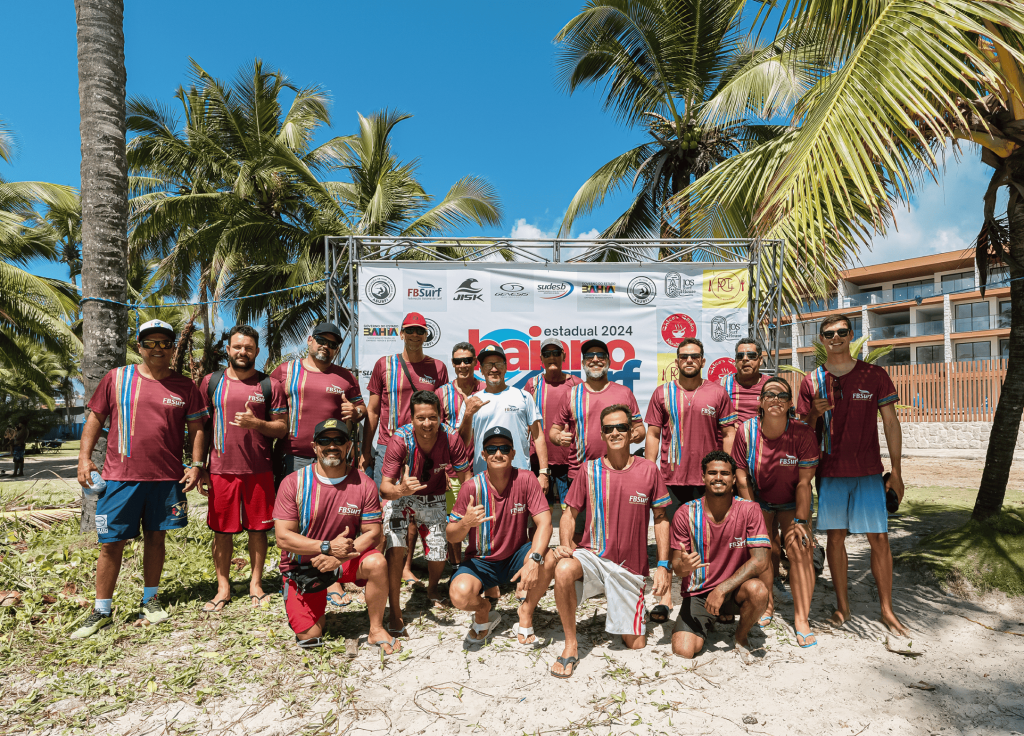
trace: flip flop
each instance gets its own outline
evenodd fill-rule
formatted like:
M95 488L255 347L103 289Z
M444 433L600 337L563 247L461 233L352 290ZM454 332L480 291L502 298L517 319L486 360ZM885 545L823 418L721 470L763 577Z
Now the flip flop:
M493 633L494 629L501 623L501 615L493 611L488 614L488 622L485 624L480 624L473 622L471 629L466 635L464 639L465 643L471 645L484 644ZM482 638L473 638L471 633L484 634Z
M206 603L201 611L207 613L221 613L226 605L230 603L231 598L225 599L215 599Z
M389 633L396 637L403 636L407 635L407 626L404 624L400 630L395 630L389 626L387 629Z
M669 607L663 604L658 604L651 609L649 613L650 620L655 623L664 623L668 621L670 615L670 611Z
M253 608L262 607L263 601L268 601L272 594L268 593L263 594L265 595L259 596L253 594L249 595L251 602L254 602Z
M352 601L352 596L349 592L339 593L334 591L327 594L327 600L333 607L340 608L348 606ZM336 596L338 600L334 600Z
M537 638L533 627L522 627L517 623L512 626L513 641L522 648L533 649L538 643L540 638ZM521 634L525 639L531 636L535 637L533 641L520 642L518 638Z
M558 657L555 662L563 666L563 673L556 673L552 668L550 671L551 675L560 679L566 679L571 678L575 671L575 667L579 660L578 657ZM569 666L573 668L566 673L565 668Z
M773 614L763 614L760 618L756 624L762 628L770 626L773 620Z
M395 646L397 639L393 636L389 641L385 640L374 642L367 642L370 644L377 647L380 651L384 652L384 656L389 656L396 653ZM387 652L383 650L383 645L387 645L392 648L392 652Z
M816 635L814 632L810 631L806 633L802 633L794 629L796 636L804 640L804 644L797 644L802 648L809 648L817 645ZM815 641L809 644L806 643L808 637L812 637L810 636L815 636Z

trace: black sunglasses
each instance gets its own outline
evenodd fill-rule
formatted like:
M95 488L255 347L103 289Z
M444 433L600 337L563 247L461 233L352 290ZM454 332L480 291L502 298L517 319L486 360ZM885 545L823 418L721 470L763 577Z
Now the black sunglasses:
M605 425L602 424L602 434L610 434L616 431L625 434L629 432L631 427L630 423L617 423L619 424Z
M318 446L323 447L337 446L340 447L345 445L348 441L346 438L337 436L316 437L315 442Z
M583 358L586 360L599 359L603 360L608 358L608 352L588 352L583 354Z
M408 334L421 336L427 334L427 330L425 328L417 326L411 326L403 328L403 332Z
M341 343L336 341L327 339L321 335L314 335L313 339L320 345L328 347L332 350L336 350Z
M694 354L678 354L677 359L683 362L693 361L695 362L704 358L703 353Z
M847 328L839 328L841 329L822 331L820 335L826 339L832 339L835 335L843 338L847 337L851 332L851 330Z
M419 479L421 483L426 483L428 480L434 467L434 460L430 457L425 457L423 463L421 474Z
M833 381L832 386L835 397L841 400L843 399L843 395L841 385L837 377L833 377Z
M488 456L493 456L496 452L500 452L502 455L506 455L513 449L513 445L505 444L493 444L482 447L482 449L484 454Z
M463 365L467 365L475 363L475 358L471 357L467 357L465 358L452 358L452 364L455 366Z
M546 350L541 352L542 358L553 358L562 356L563 352L557 349L550 350Z
M745 358L753 360L758 358L760 354L755 351L738 351L734 357L738 360Z
M143 340L139 342L144 349L152 349L156 348L163 349L168 349L174 346L175 342L174 340Z
M788 392L780 392L778 393L767 391L761 395L762 400L775 400L788 401L792 399L792 394Z

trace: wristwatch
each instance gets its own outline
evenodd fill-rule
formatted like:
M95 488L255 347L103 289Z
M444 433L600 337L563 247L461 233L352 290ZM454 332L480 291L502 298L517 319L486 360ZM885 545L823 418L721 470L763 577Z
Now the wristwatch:
M322 554L326 555L330 554L331 550L331 545L330 541L321 541L320 549Z
M798 524L805 525L808 523L807 520L796 518L794 518L793 521L794 524Z
M542 468L538 470L538 474L542 474L550 476L551 472L550 468Z
M194 460L191 465L192 468L204 468L206 463L202 461L198 461Z
M670 562L667 560L658 560L657 567L661 568L665 568L666 570L670 570Z
M537 564L542 564L543 560L542 556L536 552L530 552L529 558Z

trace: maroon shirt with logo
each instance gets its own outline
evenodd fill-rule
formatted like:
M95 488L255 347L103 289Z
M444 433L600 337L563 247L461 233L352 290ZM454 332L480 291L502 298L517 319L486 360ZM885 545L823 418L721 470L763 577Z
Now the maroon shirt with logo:
M546 374L542 373L527 380L524 390L534 398L542 417L542 427L546 433L558 420L566 406L572 388L583 383L583 379L563 372L564 380L560 383L551 383L546 380ZM548 466L570 464L571 448L558 446L547 440ZM531 455L535 454L534 443L531 434L530 443Z
M109 371L100 382L88 405L93 412L111 418L102 476L109 481L180 481L184 475L183 458L186 425L188 421L203 420L208 414L204 398L192 381L176 373L158 381L143 376L138 365L129 365Z
M230 378L226 370L211 400L208 388L212 374L205 376L200 386L200 392L206 401L211 421L207 442L210 448L210 473L240 475L264 473L272 470L271 450L273 440L254 429L247 429L232 425L236 413L245 413L247 405L258 420L270 421L287 413L287 401L282 384L271 377L271 406L267 408L258 376L255 374L244 381Z
M757 503L734 497L729 511L722 523L716 523L706 507L705 497L683 505L673 516L670 539L671 548L689 553L695 551L699 554L701 563L708 563L709 567L696 570L681 580L681 594L683 598L708 594L738 571L750 558L749 548L758 547L771 548L763 515Z
M757 420L758 432L753 433L754 421L744 422L737 432L731 454L739 469L746 470L755 482L757 500L772 504L794 503L800 468L815 468L819 461L818 443L813 431L805 424L794 419L787 419L787 425L783 434L772 440L763 435L761 422ZM754 434L753 448L748 447L747 437Z
M622 470L615 470L602 458L586 462L580 469L566 496L566 504L583 513L586 523L580 546L638 575L647 576L649 572L647 549L647 533L651 509L667 507L671 502L666 486L655 464L635 455L630 466Z
M660 454L660 465L662 476L668 485L704 485L700 462L708 452L722 448L723 427L733 425L737 419L730 400L722 385L705 379L695 391L685 391L675 382L663 384L655 389L648 406L646 421L649 425L661 427Z
M374 364L368 384L369 394L380 396L378 444L388 444L393 433L400 427L411 422L412 418L410 403L413 393L418 390L435 391L449 380L446 366L440 361L426 355L422 361L414 363L405 363L414 384L410 387L398 355L383 356Z
M342 396L355 405L364 404L356 377L348 369L331 364L325 372L313 371L304 367L301 360L297 359L282 364L275 369L271 376L282 383L288 402L289 424L288 434L281 440L283 453L309 458L316 457L311 445L313 438L313 432L317 424L329 418L341 419Z
M381 523L382 515L378 491L373 481L355 467L343 479L326 479L314 472L319 467L315 464L284 477L277 493L274 508L274 520L300 521L300 531L306 538L323 541L331 541L348 527L348 537L354 539L361 534L364 526ZM317 555L296 556L282 550L280 568L282 573L289 572ZM306 508L310 521L309 528L303 532L301 510ZM339 480L335 484L328 480Z
M536 477L530 472L513 468L508 486L502 494L498 494L489 480L486 472L476 475L461 486L457 500L449 517L449 521L459 521L465 516L471 500L474 505L484 505L485 517L494 516L494 520L485 522L478 527L471 529L466 539L468 544L464 559L476 557L486 561L508 559L529 541L527 523L529 519L550 510L544 494Z
M764 383L771 377L762 374L754 385L749 388L744 387L736 377L736 374L728 374L720 379L719 383L726 389L739 422L743 422L758 415L758 410L760 406L760 394ZM782 391L784 387L780 385L772 391Z
M608 451L601 432L601 413L604 408L617 404L623 404L629 408L631 424L640 421L640 410L632 391L621 384L610 382L599 393L591 390L582 382L569 389L566 401L562 404L554 422L572 434L572 441L568 448L569 452L569 478L574 479L583 463L603 456Z
M410 474L422 480L424 463L427 456L433 461L433 467L425 484L426 488L414 495L424 496L445 494L447 490L448 469L458 473L469 467L471 459L463 441L456 431L444 424L439 424L438 435L433 447L429 453L425 453L416 441L412 423L399 428L392 436L385 452L382 470L382 477L392 478L397 484L403 478L411 453L413 459Z
M883 368L858 360L854 368L846 375L837 377L824 371L828 393L835 407L831 414L831 453L822 450L818 470L820 477L859 477L882 474L884 470L881 459L878 431L878 408L895 403L899 398L895 387L888 374ZM809 413L815 394L815 378L813 372L804 376L800 389L796 412L805 418ZM820 417L814 430L821 443L824 431L824 419Z

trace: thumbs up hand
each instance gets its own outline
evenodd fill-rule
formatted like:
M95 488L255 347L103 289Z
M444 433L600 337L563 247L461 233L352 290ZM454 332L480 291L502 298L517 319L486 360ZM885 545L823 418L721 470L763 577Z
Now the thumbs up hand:
M336 558L342 560L349 559L358 555L354 544L354 540L348 537L350 529L347 525L343 532L336 537L331 542L331 554Z
M236 412L234 420L228 424L247 429L257 429L262 421L255 417L249 402L247 401L245 405L245 412Z
M401 486L402 496L408 496L413 495L420 491L426 490L427 486L420 481L418 477L410 476L408 465L404 469L404 475Z
M486 513L483 505L474 505L475 496L470 496L466 513L463 519L469 526L475 528L488 521L493 521L495 516L485 516Z
M342 420L347 422L352 420L355 415L355 405L347 399L345 395L341 393L341 407L340 412Z

